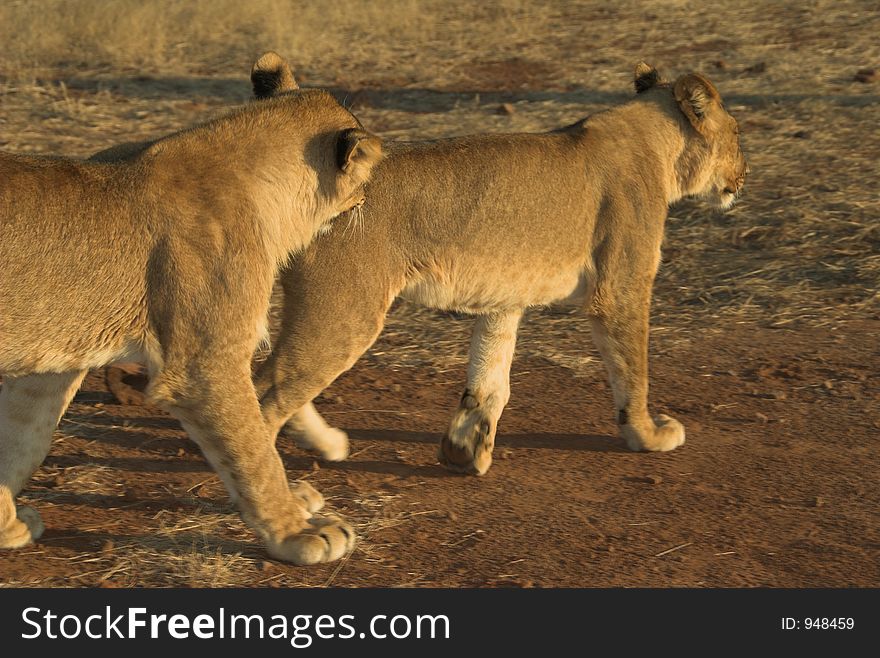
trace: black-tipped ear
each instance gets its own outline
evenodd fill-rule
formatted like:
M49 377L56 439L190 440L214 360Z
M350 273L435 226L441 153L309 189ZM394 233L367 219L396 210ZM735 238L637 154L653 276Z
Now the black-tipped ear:
M280 55L270 50L258 58L251 69L251 80L255 98L262 99L299 88L290 66Z
M703 123L705 115L714 104L720 103L720 95L710 81L698 73L692 73L680 77L676 82L673 89L674 96L682 111L694 126L699 129Z
M356 165L363 164L373 166L382 156L381 139L361 129L348 129L339 133L336 151L337 166L342 172L349 173Z
M636 93L641 93L656 86L660 83L660 76L657 70L652 66L641 60L635 67L634 84Z

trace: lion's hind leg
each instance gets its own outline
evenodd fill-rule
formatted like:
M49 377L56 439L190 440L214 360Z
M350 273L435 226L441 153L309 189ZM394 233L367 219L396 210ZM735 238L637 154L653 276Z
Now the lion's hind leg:
M243 355L237 362L227 354L216 356L204 352L188 363L166 362L151 384L150 396L179 420L221 478L246 523L266 542L268 551L273 557L301 565L332 561L341 558L354 547L355 533L351 526L337 516L313 516L324 504L323 497L308 483L289 484L282 462L262 417L250 377L249 355ZM224 363L223 374L216 368L218 363Z
M284 427L285 433L292 438L300 448L316 451L323 459L331 462L345 460L349 454L349 443L347 434L342 430L331 426L324 420L314 407L313 403L309 402L299 409L287 422Z
M23 546L39 538L44 528L39 515L33 508L15 505L14 499L47 455L54 430L85 375L85 370L58 374L43 374L5 378L0 393L0 548L15 548Z
M438 458L443 465L453 471L483 475L492 464L492 454L498 421L510 395L509 376L516 341L517 329L523 311L518 310L502 312L481 316L475 325L471 342L467 386L447 431L441 442Z

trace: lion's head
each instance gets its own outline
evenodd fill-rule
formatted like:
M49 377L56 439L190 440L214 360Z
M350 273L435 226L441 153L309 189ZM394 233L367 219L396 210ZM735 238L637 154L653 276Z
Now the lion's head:
M318 153L334 153L335 162L329 167L321 167L319 162L314 163L319 171L336 171L331 181L327 176L321 182L326 198L334 201L335 215L360 206L364 203L364 187L376 163L383 157L381 139L365 130L358 120L345 108L338 106L338 113L346 115L354 126L339 132L328 133L327 137L335 141L329 151L322 140ZM295 79L290 65L277 53L269 51L258 58L252 67L251 78L255 98L259 100L266 99L276 99L272 102L285 103L285 97L314 94L329 96L326 92L315 90L301 90Z
M681 121L685 124L685 147L676 167L677 182L682 196L696 195L706 198L725 209L731 206L742 188L749 168L739 144L739 128L736 120L724 108L720 95L712 83L700 73L691 73L681 76L673 83L665 82L654 67L642 62L637 65L635 72L635 91L640 94L656 89L671 91L672 97L680 112Z

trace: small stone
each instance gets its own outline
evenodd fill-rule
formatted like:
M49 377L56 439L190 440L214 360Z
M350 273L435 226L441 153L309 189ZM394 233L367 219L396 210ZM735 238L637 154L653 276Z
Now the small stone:
M823 383L823 387L827 390L831 390L835 387L832 380L825 380Z
M769 421L770 420L768 416L762 413L758 412L756 412L755 416L760 422L764 423L768 423Z
M809 507L820 507L824 506L826 501L823 497L819 496L815 496L815 497L811 499L808 503Z
M496 113L500 115L509 116L515 113L515 108L512 104L508 103L503 103L497 107Z
M181 447L177 451L177 455L178 457L182 457L186 455L186 453L185 449Z
M854 80L862 83L872 83L880 79L880 74L876 68L865 68L857 71L854 77Z
M787 396L786 392L781 390L775 390L767 392L762 392L754 391L752 394L756 397L769 400L785 400Z
M504 460L510 459L513 455L513 450L509 448L503 448L497 452L497 459Z
M391 390L396 393L398 393L402 392L403 388L400 384L394 384L391 386Z
M625 478L627 481L654 485L662 483L662 477L655 475L648 475L646 476L631 476Z
M745 68L743 73L754 74L760 74L765 72L767 67L766 62L761 61L750 66Z
M311 466L311 470L314 471L319 471L321 468L320 463L319 465L318 461L313 461Z

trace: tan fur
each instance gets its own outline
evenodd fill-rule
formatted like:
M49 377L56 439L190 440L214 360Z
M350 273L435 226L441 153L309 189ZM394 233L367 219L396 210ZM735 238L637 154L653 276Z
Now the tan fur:
M308 484L289 486L282 463L261 415L251 379L250 361L256 344L264 336L270 293L278 268L336 216L363 202L363 186L381 155L380 140L363 131L358 121L323 90L285 93L267 103L253 104L214 121L151 143L114 148L90 162L0 154L0 374L0 547L17 547L38 537L43 527L34 510L14 507L14 498L45 457L54 428L87 369L126 360L145 362L150 376L148 399L176 415L228 487L244 518L267 543L272 556L302 564L336 559L352 547L352 528L336 517L311 517L324 501Z
M280 276L285 292L283 326L273 353L257 374L256 385L270 433L284 426L305 446L317 449L330 459L348 453L343 434L319 421L311 401L375 341L391 303L397 295L424 305L480 315L473 336L467 388L441 445L439 460L451 469L481 474L489 468L498 420L509 396L508 375L519 317L526 307L560 303L577 305L591 317L594 337L608 368L621 435L633 450L668 451L684 443L684 427L673 418L648 414L647 340L651 287L658 267L667 207L685 196L700 195L726 208L741 188L748 169L738 143L736 121L723 109L716 89L698 73L680 77L673 85L663 82L654 68L641 63L636 71L634 100L551 133L471 136L445 140L391 145L369 184L361 231L348 232L341 226L322 236Z

